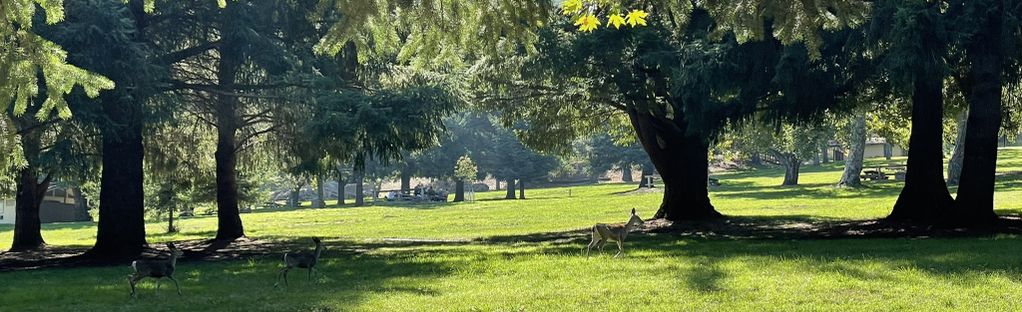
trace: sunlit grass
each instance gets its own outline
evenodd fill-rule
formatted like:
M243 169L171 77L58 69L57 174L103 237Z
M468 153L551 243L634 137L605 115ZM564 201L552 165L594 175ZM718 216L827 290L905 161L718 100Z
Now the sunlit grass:
M809 240L692 238L661 234L635 234L626 245L627 256L613 260L611 250L587 259L578 254L586 239L548 240L527 235L585 228L596 222L624 222L630 207L638 207L640 215L648 218L658 206L661 194L620 194L634 189L633 185L605 185L528 190L528 200L502 201L503 191L480 193L472 204L396 205L380 202L373 206L257 212L243 215L247 234L252 238L294 240L310 236L327 237L328 248L321 266L322 276L309 283L303 271L293 271L288 289L273 289L279 254L223 262L181 262L178 275L186 295L178 298L168 283L157 296L152 282L143 283L138 300L128 299L127 267L55 269L0 273L0 311L214 310L219 311L474 311L600 310L671 311L1019 311L1022 305L1022 238L1011 235L978 238ZM724 184L711 190L712 201L722 213L734 216L775 216L821 220L849 220L885 217L900 190L901 182L870 182L862 189L833 188L842 170L840 164L804 167L800 186L781 188L782 170L762 169L716 175ZM1022 199L1022 149L1006 149L1001 152L996 204L1000 213L1020 213ZM181 233L166 236L164 222L148 223L150 242L210 238L215 230L215 216L180 219ZM45 224L44 236L50 244L88 246L95 240L93 223ZM10 243L11 227L0 227L0 249ZM524 238L468 242L461 240L520 235ZM433 243L383 240L387 238L449 240ZM880 166L886 160L871 159L866 166Z

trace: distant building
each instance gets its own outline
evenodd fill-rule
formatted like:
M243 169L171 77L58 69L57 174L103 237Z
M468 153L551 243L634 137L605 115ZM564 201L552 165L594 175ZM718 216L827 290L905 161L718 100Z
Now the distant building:
M88 221L92 219L87 210L88 206L86 202L79 202L78 197L73 188L67 188L56 186L51 186L44 196L40 209L40 221L43 223ZM16 216L15 199L0 199L0 224L14 224Z
M864 158L892 157L903 156L907 156L907 150L895 144L888 144L884 138L878 137L873 137L867 139L864 151ZM832 161L843 161L848 152L847 148L840 143L832 140L829 144L827 151Z

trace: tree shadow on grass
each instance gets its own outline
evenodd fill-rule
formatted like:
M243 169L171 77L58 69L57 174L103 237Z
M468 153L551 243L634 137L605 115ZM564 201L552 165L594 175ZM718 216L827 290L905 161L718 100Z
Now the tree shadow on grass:
M393 253L368 253L351 251L359 248L343 242L330 242L318 266L319 274L310 282L304 269L291 270L288 286L274 287L281 265L279 255L266 255L229 261L202 261L194 259L179 262L176 274L184 294L177 296L171 283L165 282L159 295L155 294L155 283L150 279L140 285L138 299L129 299L126 278L131 269L126 266L4 273L5 282L0 287L5 297L19 299L4 305L6 309L17 310L39 308L39 304L45 302L46 308L54 310L107 310L113 307L132 310L159 310L180 311L218 309L237 311L330 311L355 309L372 294L407 293L424 296L437 296L442 294L440 289L429 285L406 285L405 281L436 279L453 272L453 267L469 265L457 259L425 259Z

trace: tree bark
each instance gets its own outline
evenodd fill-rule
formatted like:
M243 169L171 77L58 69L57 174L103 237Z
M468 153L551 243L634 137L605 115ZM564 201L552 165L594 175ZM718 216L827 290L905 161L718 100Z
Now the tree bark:
M711 204L708 195L708 162L709 142L704 135L686 133L684 125L673 124L644 112L640 113L634 106L627 110L632 125L643 147L663 181L664 187L664 197L659 209L654 217L675 221L708 219L723 217ZM676 116L674 121L683 120L684 116Z
M652 187L652 182L647 179L648 176L652 176L655 172L653 171L654 167L647 165L642 165L641 169L641 173L640 180L638 186L640 188L648 187Z
M411 173L406 170L401 172L400 180L400 189L402 194L407 194L411 188L410 185L410 181L412 176Z
M102 127L102 163L96 243L88 253L92 257L108 259L130 259L138 256L146 245L144 215L144 177L143 162L144 158L142 104L128 96L115 91L100 96L104 113L114 126Z
M966 48L966 58L971 63L968 72L971 88L967 93L969 104L969 112L965 145L967 149L964 156L962 167L961 182L953 208L954 220L970 223L992 223L997 217L994 211L994 195L996 166L999 132L1002 119L1002 78L1003 55L1002 47L1003 1L990 0L973 2L979 12L987 13L982 18L981 29Z
M356 174L355 198L355 206L364 206L365 202L364 189L364 179L365 175L363 170L358 170Z
M215 109L217 124L217 148L215 152L217 209L218 226L215 240L231 241L244 236L244 231L239 209L237 174L237 132L239 128L238 106L240 105L238 98L228 94L218 94ZM220 59L217 70L220 89L230 91L234 89L234 83L237 71L240 66L230 53L235 53L228 48L221 48ZM231 45L224 42L224 46Z
M345 186L346 188L346 181L344 180L343 171L338 167L337 174L337 206L341 206L345 204L346 191Z
M943 108L943 76L921 73L916 76L912 98L912 121L905 184L889 216L888 220L927 223L936 221L950 208L952 201L943 176L942 124Z
M506 186L507 191L505 199L516 199L515 185L514 180L513 178L508 178L506 181L507 188Z
M824 142L821 142L820 147L820 153L822 157L821 161L823 162L821 163L829 163L831 162L829 153L828 148L829 143L825 140Z
M621 177L622 182L632 183L634 181L632 177L632 170L630 162L629 164L625 164L621 166L622 178Z
M947 173L947 185L957 185L959 184L965 152L965 142L967 130L967 126L968 110L964 110L959 113L957 120L957 133L952 154L948 162Z
M29 166L19 171L18 178L15 208L16 216L12 247L11 246L10 251L24 251L41 249L46 245L41 235L41 231L40 208L42 200L50 183L50 175L41 182L35 172L38 169L34 166ZM26 153L26 158L31 156Z
M45 246L41 233L40 206L44 195L49 185L50 175L40 183L37 173L40 169L38 164L41 154L41 141L43 129L34 119L26 123L26 127L17 127L22 129L21 140L23 155L28 162L27 166L17 171L15 206L15 226L11 251L23 251L40 249ZM34 118L33 115L26 118Z
M788 153L788 154L777 153L778 157L784 165L785 169L785 176L781 186L793 186L798 185L799 173L802 160L797 157L796 155Z
M863 167L864 154L866 141L866 114L863 112L859 112L854 117L851 124L851 129L849 147L849 154L845 161L844 171L838 185L849 187L861 187L861 182L860 177Z
M465 185L464 180L460 179L457 179L455 185L455 196L453 200L453 202L463 202L465 199Z
M312 208L325 208L326 204L325 202L324 187L324 177L320 175L316 175L316 189L317 197L312 206Z
M519 193L519 198L517 199L526 199L525 194L525 189L524 180L520 179L519 180L519 189L518 187Z

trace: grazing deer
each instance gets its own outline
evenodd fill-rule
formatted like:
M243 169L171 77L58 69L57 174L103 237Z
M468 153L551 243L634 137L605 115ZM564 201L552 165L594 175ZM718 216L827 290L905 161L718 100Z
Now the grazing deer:
M633 208L631 212L631 216L627 223L621 224L597 224L592 227L592 240L584 250L586 255L589 256L591 250L595 245L601 252L608 241L616 241L619 251L614 257L620 256L623 252L623 242L631 230L642 225L644 221L636 215L636 210Z
M177 248L172 242L167 244L171 254L168 259L142 259L133 261L131 265L134 272L127 278L131 287L131 296L135 298L136 292L136 284L141 280L147 277L151 277L156 279L156 293L158 294L161 280L165 277L174 282L178 295L182 294L177 280L173 277L176 267L176 260L182 255L182 251Z
M285 253L283 259L285 266L278 274L277 281L274 286L276 288L279 284L281 276L288 287L287 275L289 270L296 267L308 269L308 278L311 282L313 272L324 248L323 244L318 237L311 238L315 244L315 250L311 253L306 253L301 251L290 253Z

